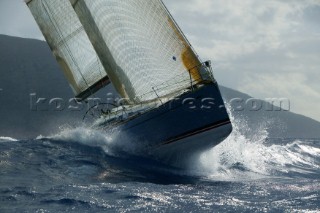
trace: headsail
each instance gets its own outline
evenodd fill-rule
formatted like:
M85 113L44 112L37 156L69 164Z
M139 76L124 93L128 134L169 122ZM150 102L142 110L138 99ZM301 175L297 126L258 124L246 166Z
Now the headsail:
M155 99L175 92L182 89L190 86L190 78L196 81L200 79L199 59L163 4L161 0L126 0L122 1L116 0L70 0L92 43L98 55L112 82L120 94L124 97L128 98L132 102L143 102Z
M80 21L68 0L25 0L48 43L76 95L80 99L84 99L91 95L101 88L105 86L110 82L106 72L102 65L100 60L95 51Z

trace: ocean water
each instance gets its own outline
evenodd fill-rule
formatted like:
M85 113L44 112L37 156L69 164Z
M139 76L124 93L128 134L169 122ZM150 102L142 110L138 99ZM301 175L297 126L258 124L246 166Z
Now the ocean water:
M231 136L222 143L193 160L184 168L177 168L159 163L151 159L140 157L135 154L136 148L130 139L124 139L120 142L115 142L118 136L114 134L107 134L86 128L64 129L58 134L48 137L40 136L33 140L21 141L6 137L0 137L0 212L156 212L320 212L320 139L298 139L270 138L266 129L262 128L253 135L245 135L241 133L243 128L247 128L244 122L233 119L234 130Z

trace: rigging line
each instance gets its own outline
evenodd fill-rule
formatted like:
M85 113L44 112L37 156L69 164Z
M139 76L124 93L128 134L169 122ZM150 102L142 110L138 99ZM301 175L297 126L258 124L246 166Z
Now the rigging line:
M171 79L167 81L160 84L159 83L159 87L161 85L167 85L171 83L169 82L177 83L185 81L186 80L181 80L181 77L185 77L185 75L188 75L189 78L189 74L183 73L175 76Z
M156 91L160 91L164 89L173 87L177 85L181 85L182 83L186 83L186 82L190 83L190 79L186 79L181 81L174 83L176 84L169 85L165 85L161 87L157 86L157 87ZM141 97L154 93L155 88L154 86L152 92L151 90L145 93L138 97ZM189 88L189 86L184 85L182 86L177 91ZM202 78L199 78L192 80L193 81L191 82L196 84L197 81L202 80Z
M191 48L192 50L200 61L201 63L202 61L200 57L191 44L188 39L183 32L180 27L177 23L172 15L165 4L164 4L162 0L159 0L161 4L164 8L166 12L167 12L169 16L172 20L175 25L180 33L183 37L187 43Z
M51 17L51 15L48 10L49 7L46 1L41 1L43 7L50 20L53 24L54 28L56 29L61 40L63 40L62 33L59 27L57 26L56 25L57 22L54 17ZM69 46L66 42L62 42L64 43L66 48L69 53L70 57L71 55L72 60L77 68L78 69L78 73L80 73L80 74L88 88L91 95L94 94L90 88L90 87L88 83L84 77L83 73L81 72L80 68L76 62L75 59L72 54Z
M98 69L102 80L103 76L104 77L101 71L101 66L102 66L100 61L96 53L97 61ZM90 89L91 94L91 95L95 98L99 97L94 93L91 92L91 91ZM101 86L103 86L103 82L101 82Z
M104 77L101 70L102 65L100 60L96 52L95 51L96 55L98 68L101 78L102 79Z
M67 41L69 41L70 40L78 34L81 33L82 29L83 31L83 26L79 27L78 29L71 33L67 36L66 36L64 40ZM63 40L59 42L58 41L57 46L59 46L63 45L64 41Z
M102 65L100 60L95 50L97 60L98 68L101 78L105 77L104 76L102 73L101 69ZM75 8L79 1L80 0L75 0L72 5L73 8ZM83 29L83 26L82 27ZM86 34L87 36L87 33ZM90 43L91 45L91 42Z
M104 76L102 73L101 69L102 65L100 60L96 52L97 51L94 51L96 55L97 61L98 70L101 78L101 80ZM79 0L76 0L72 3L74 4L71 4L74 9L78 3ZM90 91L91 95L93 95L93 97L98 97L93 93L92 93L91 89ZM101 87L103 85L102 81L101 83ZM88 34L86 33L85 33L86 35ZM89 37L88 39L90 40ZM83 26L82 27L83 29ZM91 42L90 43L91 45Z
M161 91L162 90L168 88L173 87L182 83L186 82L190 83L190 82L189 78L188 80L184 80L173 85L169 85L165 86L159 88L159 87L155 90L154 87L152 91L149 91L137 97L143 97L154 93L154 91ZM180 86L182 87L177 90L178 91L183 90L189 88L189 86L185 87L187 86ZM196 79L192 82L195 82L200 79Z

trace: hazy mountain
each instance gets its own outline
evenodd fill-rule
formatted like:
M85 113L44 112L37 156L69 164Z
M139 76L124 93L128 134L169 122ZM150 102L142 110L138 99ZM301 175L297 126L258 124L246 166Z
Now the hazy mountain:
M38 97L52 98L59 97L68 99L73 95L59 68L46 43L42 41L4 36L0 36L0 87L3 91L0 91L0 116L1 120L0 125L0 136L9 136L18 138L31 137L35 137L41 134L46 135L58 130L59 124L69 123L74 121L74 117L77 121L79 117L71 114L77 114L64 111L44 110L33 111L31 108L31 98L29 94L36 93Z
M266 101L254 99L248 95L226 87L221 87L221 92L226 102L230 104L232 110L232 114L237 122L241 123L243 128L240 130L246 135L254 135L258 132L265 130L269 133L269 137L301 138L320 138L320 122L319 122L308 117L290 112L290 102L284 100L281 108L273 105ZM257 102L257 107L253 106L253 101Z
M53 105L49 105L48 101L43 104L35 105L37 98L47 98L47 100L58 97L64 99L67 108L68 100L73 97L71 90L46 43L42 41L12 37L0 35L0 116L1 120L0 125L0 136L8 136L18 138L32 138L41 134L46 135L59 131L59 128L69 125L79 125L86 110L78 111L67 110L57 111ZM270 137L287 137L320 138L320 123L304 116L295 114L287 111L280 111L276 108L270 111L263 109L256 111L248 109L246 106L244 110L239 110L239 104L233 101L231 105L234 109L232 113L236 121L240 121L247 127L240 130L247 134L254 134L262 129L268 130ZM220 87L224 97L227 102L235 98L240 98L245 101L251 98L250 96L224 87ZM264 108L270 109L270 105L266 102L261 102ZM38 106L38 110L35 110L35 106Z

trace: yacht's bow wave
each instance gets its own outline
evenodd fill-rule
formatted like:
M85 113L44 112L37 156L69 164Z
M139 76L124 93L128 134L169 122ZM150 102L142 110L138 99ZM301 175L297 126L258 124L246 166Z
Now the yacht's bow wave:
M196 159L192 158L188 167L178 171L174 168L161 165L149 159L145 158L144 152L137 142L128 137L122 132L115 130L107 132L104 130L95 130L86 127L70 128L65 128L59 133L49 137L40 136L35 140L31 140L26 143L19 143L12 152L18 152L20 145L24 151L28 147L37 146L29 152L40 153L47 153L47 143L61 147L61 150L71 147L70 154L75 153L76 157L79 150L84 151L89 157L94 155L96 160L105 164L116 164L119 170L128 169L128 165L124 160L136 163L129 165L132 175L137 167L142 171L146 168L153 171L169 173L194 177L202 177L217 180L250 180L259 178L296 177L312 177L319 175L320 163L320 147L319 140L289 139L279 139L269 138L267 128L262 125L259 131L252 135L246 133L247 126L245 121L233 118L232 113L230 113L234 131L223 143L204 153ZM17 141L16 139L5 137L0 137L0 142ZM57 152L45 154L54 158ZM108 161L112 158L111 162Z
M292 177L301 175L304 176L313 175L319 172L320 166L320 147L319 140L291 139L269 138L267 128L262 125L259 131L254 135L245 135L243 130L247 128L246 121L242 120L235 120L230 112L234 129L231 135L223 142L209 151L201 155L197 163L191 166L196 172L201 173L213 179L251 179L269 177L276 177L283 176Z
M202 154L197 161L193 161L186 170L188 171L183 170L183 175L199 176L217 180L253 179L269 177L276 178L282 176L290 177L299 176L309 176L319 172L320 166L320 147L318 141L314 140L288 139L269 139L267 129L263 127L254 135L244 135L240 129L247 128L246 122L238 120L233 120L234 130L230 137L214 148ZM89 128L81 127L66 129L48 139L55 141L60 141L67 143L79 144L92 147L100 148L109 156L120 158L130 158L133 156L137 157L140 149L134 141L115 130L107 133L104 131L93 130ZM150 163L142 157L133 159L141 164L141 168L145 162L150 168ZM171 171L176 174L176 171Z
M0 136L0 142L13 142L18 140L10 137L6 137Z
M76 128L65 128L59 133L52 136L48 137L48 139L58 141L63 141L69 143L78 143L86 146L95 147L101 148L106 154L119 157L122 153L135 154L139 151L136 144L129 140L124 133L121 133L115 129L108 131L102 130L98 130L86 127L78 127ZM38 137L38 139L42 139L44 137Z

